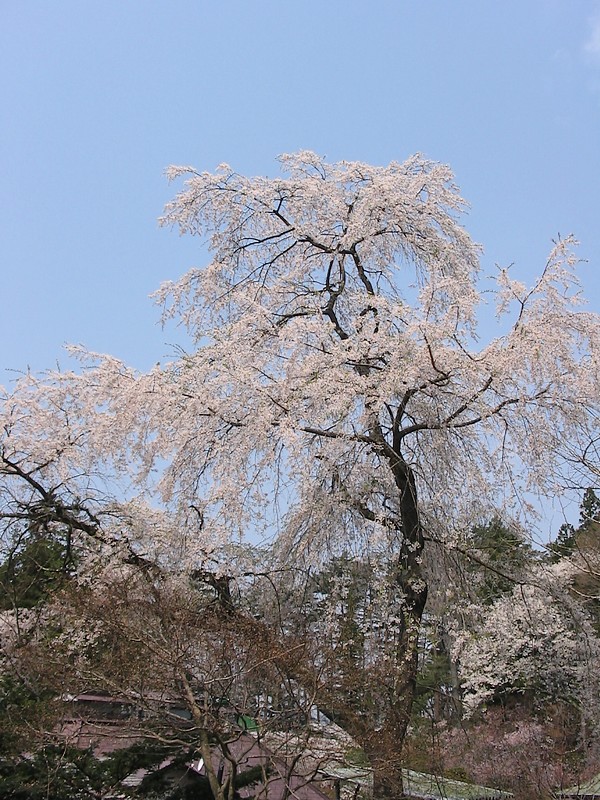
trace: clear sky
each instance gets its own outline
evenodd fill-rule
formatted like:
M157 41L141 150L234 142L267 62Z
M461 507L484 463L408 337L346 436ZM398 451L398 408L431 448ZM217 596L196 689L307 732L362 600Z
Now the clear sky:
M241 173L274 174L277 154L307 147L331 159L354 159L382 165L417 152L451 165L472 209L464 224L485 249L484 269L515 262L515 271L527 278L538 272L556 234L574 232L581 242L582 274L590 300L599 310L600 211L600 3L593 0L195 0L0 0L0 73L3 77L0 128L0 240L2 308L0 319L0 381L10 381L7 369L43 369L56 363L65 342L82 343L93 350L112 353L143 369L167 357L178 332L159 329L157 310L146 296L162 282L207 259L198 242L157 227L156 220L173 191L162 175L168 164L190 164L204 171L225 160Z
M419 151L432 159L450 164L472 209L464 224L484 247L483 270L514 262L516 274L530 280L541 268L555 235L573 232L581 240L582 278L594 309L600 309L600 2L593 0L227 0L0 0L0 72L2 79L0 114L0 252L2 301L0 319L0 382L10 382L12 369L53 367L65 342L82 343L94 351L110 352L143 369L168 357L179 333L158 327L158 312L147 297L160 283L207 259L198 242L157 227L156 220L173 191L162 175L168 164L189 164L206 171L225 161L246 174L274 174L277 154L307 148L329 157L384 164Z

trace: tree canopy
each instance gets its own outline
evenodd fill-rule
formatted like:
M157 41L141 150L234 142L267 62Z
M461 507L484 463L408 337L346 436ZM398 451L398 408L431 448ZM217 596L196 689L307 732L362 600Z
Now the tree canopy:
M82 371L25 377L3 398L0 460L2 516L7 536L33 514L93 543L103 562L151 563L173 571L210 577L218 601L229 614L247 614L232 588L251 573L286 573L289 583L349 552L375 566L386 611L386 628L361 666L364 682L377 673L381 699L369 708L352 710L336 694L336 682L317 684L317 701L362 744L375 770L378 797L397 795L401 786L401 751L415 689L419 630L429 589L439 591L442 554L464 545L470 531L496 512L510 519L534 493L547 496L584 481L598 408L600 321L581 306L573 238L558 240L531 288L500 268L484 298L493 304L502 332L490 342L478 341L478 322L483 310L478 250L458 220L465 207L448 168L419 156L381 168L349 161L332 164L310 152L282 156L280 178L246 178L223 164L214 174L173 167L168 176L185 182L161 221L207 241L213 260L158 289L165 317L185 325L196 347L142 375L113 357L80 352ZM300 681L319 665L319 653L305 649L304 657L278 666ZM266 617L263 634L279 641L287 635Z

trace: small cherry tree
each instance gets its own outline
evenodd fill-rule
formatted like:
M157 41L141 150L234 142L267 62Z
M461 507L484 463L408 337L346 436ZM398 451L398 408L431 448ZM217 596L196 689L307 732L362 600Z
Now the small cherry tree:
M169 177L186 180L161 222L205 239L213 256L209 264L162 286L157 295L166 316L185 324L196 348L142 375L110 357L91 357L82 374L54 375L40 382L28 376L6 400L3 416L2 465L6 521L33 503L83 534L118 542L133 557L152 555L162 564L178 562L228 580L257 567L244 542L269 544L269 568L320 568L332 558L351 553L375 565L385 615L385 636L373 637L359 676L377 675L379 701L368 708L351 708L336 695L336 682L317 681L321 704L364 748L374 769L377 798L401 793L401 752L414 696L419 629L436 560L443 549L460 545L465 531L489 518L491 508L505 513L529 492L552 494L568 480L574 453L589 437L598 397L600 326L597 316L580 309L572 238L559 241L531 289L499 270L495 286L497 315L506 321L503 334L484 345L478 344L479 283L478 250L456 218L465 209L448 168L418 156L384 168L351 162L329 164L309 151L281 157L282 178L245 178L224 164L213 174L172 167ZM280 667L302 682L319 663L319 648L281 661ZM265 643L294 635L285 625L270 626L263 618Z

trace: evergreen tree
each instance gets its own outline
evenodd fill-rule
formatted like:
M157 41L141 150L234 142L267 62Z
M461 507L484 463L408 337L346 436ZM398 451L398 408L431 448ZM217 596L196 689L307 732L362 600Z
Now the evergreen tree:
M518 531L508 525L499 516L494 516L489 522L474 528L470 538L470 550L469 571L476 576L476 597L485 604L489 605L502 596L512 592L514 586L524 575L526 568L533 560L534 554L531 546Z

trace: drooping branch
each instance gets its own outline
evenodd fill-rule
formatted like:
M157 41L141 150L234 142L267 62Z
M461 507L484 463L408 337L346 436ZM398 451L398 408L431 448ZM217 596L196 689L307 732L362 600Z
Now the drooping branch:
M20 465L4 456L0 456L3 466L2 471L7 475L19 478L23 481L41 497L41 502L27 504L24 509L18 512L18 518L59 523L73 530L78 530L97 540L103 540L98 519L89 509L79 502L65 504L57 494L55 490L44 487L39 480L33 477L32 473L25 470ZM13 512L3 512L2 517L7 518L14 517Z

